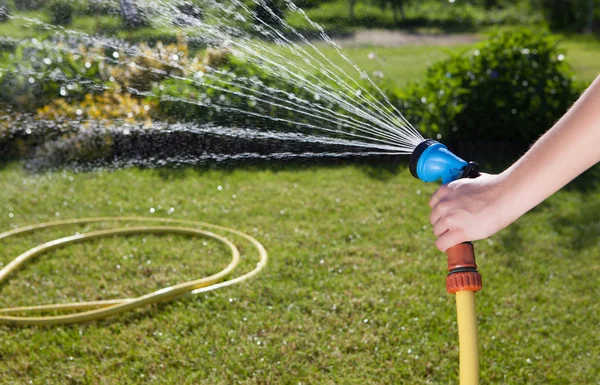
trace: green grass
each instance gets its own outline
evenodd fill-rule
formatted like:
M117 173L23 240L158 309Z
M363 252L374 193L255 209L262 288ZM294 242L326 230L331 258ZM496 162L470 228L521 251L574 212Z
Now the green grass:
M389 384L456 384L458 351L453 297L444 292L445 257L434 248L426 201L435 188L413 179L404 168L398 175L358 166L271 171L246 169L233 171L167 170L120 170L116 172L28 174L17 164L7 164L0 172L1 230L47 220L97 216L164 216L205 221L234 227L254 235L265 244L271 256L268 266L255 280L233 287L173 303L147 308L101 322L55 327L0 327L0 383L96 384L161 383L202 384ZM598 332L600 283L600 189L597 169L585 179L558 194L506 230L488 240L477 243L478 259L485 289L477 295L483 382L493 384L593 384L597 379L597 358L600 354L600 336ZM0 287L0 306L135 295L222 268L226 257L219 245L173 236L138 236L97 241L54 251L32 262ZM62 232L47 231L2 242L0 260L4 265L29 246L87 228L73 227ZM245 262L242 272L254 263L256 255L242 243Z
M375 72L382 72L385 81L389 82L395 87L402 88L409 82L418 81L424 77L429 66L438 61L447 58L452 54L471 51L471 46L462 44L448 47L427 45L416 46L412 45L391 48L385 47L353 47L345 48L344 51L350 58L360 68L376 79ZM559 37L559 47L565 53L565 58L573 69L577 79L590 84L600 73L600 69L597 64L600 60L600 41L573 36L571 37ZM346 72L358 77L354 69L335 53L334 49L320 47L321 50Z
M567 37L562 40L560 47L565 49L566 53L565 55L566 59L575 71L577 77L582 80L587 82L591 81L600 75L600 69L598 65L600 61L600 40L589 37Z
M358 67L366 72L374 79L379 79L375 73L380 71L383 75L383 80L391 82L395 87L403 87L408 81L417 81L425 76L427 68L434 63L448 57L452 51L465 50L467 46L459 46L447 47L426 45L420 46L410 45L408 46L390 48L386 47L348 47L343 50ZM321 48L326 57L330 58L345 71L355 77L359 77L351 65L338 56L332 48Z

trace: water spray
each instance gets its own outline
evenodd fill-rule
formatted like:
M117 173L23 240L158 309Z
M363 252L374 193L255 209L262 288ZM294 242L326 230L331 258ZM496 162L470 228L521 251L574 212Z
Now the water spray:
M448 292L456 295L457 316L458 320L460 364L460 385L474 385L479 384L479 359L478 340L474 293L482 289L482 281L476 265L473 243L466 242L447 249L448 273L446 280L446 288ZM433 182L441 180L444 185L461 178L476 178L480 175L477 163L465 161L451 152L442 144L432 139L428 139L420 143L413 152L410 159L410 171L413 176L426 182Z

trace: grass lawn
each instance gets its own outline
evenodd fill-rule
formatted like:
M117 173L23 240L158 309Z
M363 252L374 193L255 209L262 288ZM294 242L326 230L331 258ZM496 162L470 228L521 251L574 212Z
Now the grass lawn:
M472 50L471 45L440 46L424 45L409 45L395 48L370 46L345 48L344 50L354 63L373 77L375 72L382 72L385 79L397 87L402 88L409 82L418 81L425 76L428 67L438 61L443 60L453 54L458 54ZM565 53L565 58L572 67L577 79L590 84L600 73L600 40L578 36L558 36L560 50ZM336 55L333 48L321 48L324 53L348 73L358 76L351 66Z
M454 298L444 292L445 257L434 248L426 201L436 186L415 181L404 169L394 176L361 166L298 169L285 171L253 170L121 170L116 172L28 174L17 164L6 164L0 172L2 183L0 228L58 219L97 216L164 216L205 221L245 230L263 242L271 255L268 266L256 279L230 288L134 312L104 321L72 326L15 328L0 326L0 377L3 383L110 384L118 383L275 384L456 383L458 358ZM559 194L497 236L477 243L480 269L484 278L484 290L477 295L480 336L482 377L486 383L519 384L595 383L600 349L598 297L600 293L600 187L587 180ZM133 236L95 241L54 251L31 263L0 286L0 307L135 295L218 270L226 263L226 252L217 244L173 236ZM53 230L8 240L1 245L0 262L5 264L27 248L41 242L90 228L72 227L60 232ZM248 246L242 248L245 262L240 271L249 269L256 257Z

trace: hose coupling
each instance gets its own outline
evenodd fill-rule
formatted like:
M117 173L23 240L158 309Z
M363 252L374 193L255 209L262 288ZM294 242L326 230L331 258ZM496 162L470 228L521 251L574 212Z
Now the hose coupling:
M449 293L455 293L461 291L469 291L476 292L482 290L482 281L481 276L477 270L473 245L470 241L455 246L447 250L448 264L448 274L446 278L446 288Z

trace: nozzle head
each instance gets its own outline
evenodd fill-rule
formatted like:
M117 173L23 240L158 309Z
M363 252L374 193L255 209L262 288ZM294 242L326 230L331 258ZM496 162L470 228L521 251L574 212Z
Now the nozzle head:
M441 179L443 184L446 184L461 178L464 170L468 163L451 152L442 144L432 139L428 139L418 145L413 152L410 159L410 171L413 176L426 182L433 182Z

